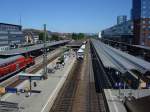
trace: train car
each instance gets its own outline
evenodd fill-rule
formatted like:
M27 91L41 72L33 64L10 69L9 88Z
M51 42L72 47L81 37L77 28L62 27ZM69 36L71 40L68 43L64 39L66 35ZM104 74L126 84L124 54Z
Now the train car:
M35 64L34 57L29 57L25 59L26 65L28 67L29 67Z
M3 59L0 60L0 77L7 76L7 75L15 73L21 70L26 68L28 65L33 64L34 64L34 59L32 57L26 58L23 56L17 55L19 56L14 56L9 58Z
M84 53L86 45L84 43L77 52L77 59L83 59L84 57Z
M86 44L87 42L88 41L84 41L83 44Z
M80 48L77 52L77 59L83 59L84 57L84 50Z
M85 45L83 45L82 44L81 49L85 50Z

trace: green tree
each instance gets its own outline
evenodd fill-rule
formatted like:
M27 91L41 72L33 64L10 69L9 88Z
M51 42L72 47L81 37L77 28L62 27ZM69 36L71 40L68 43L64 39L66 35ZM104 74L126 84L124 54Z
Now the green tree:
M54 34L51 36L51 40L54 40L59 41L61 39L58 35Z
M39 40L42 40L43 42L44 38L42 31L40 34L39 32Z
M85 39L83 38L85 37L83 33L77 33L79 34L73 33L72 34L72 39L77 40Z
M45 41L44 40L44 32L40 32L42 33L39 33L39 40ZM46 41L50 40L48 36L48 34L46 34Z
M78 35L76 33L72 33L72 39L77 40L78 39Z
M79 33L78 36L79 41L80 40L85 38L83 37L85 37L83 33Z

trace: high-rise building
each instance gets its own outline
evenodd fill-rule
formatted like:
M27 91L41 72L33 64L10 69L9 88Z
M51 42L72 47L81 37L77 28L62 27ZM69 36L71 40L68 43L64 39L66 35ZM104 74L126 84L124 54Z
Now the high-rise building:
M138 44L143 45L150 46L150 0L133 0L132 13L132 17L134 25L134 38L133 40L134 44Z
M113 40L122 42L126 42L130 44L131 44L131 42L133 38L133 22L129 20L124 23L117 25L115 25L109 28L102 30L101 34L102 38Z
M127 16L123 15L122 16L118 16L117 19L117 23L118 25L126 22L127 20Z

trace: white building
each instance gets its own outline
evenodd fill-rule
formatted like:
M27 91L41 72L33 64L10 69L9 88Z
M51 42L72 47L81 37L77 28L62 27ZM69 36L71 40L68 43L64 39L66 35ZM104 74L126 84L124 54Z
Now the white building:
M10 49L10 47L8 46L0 46L0 51L5 51Z

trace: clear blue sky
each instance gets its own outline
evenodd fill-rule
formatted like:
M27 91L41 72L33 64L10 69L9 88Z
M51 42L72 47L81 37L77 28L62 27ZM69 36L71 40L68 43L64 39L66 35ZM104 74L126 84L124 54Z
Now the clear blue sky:
M46 23L49 30L53 31L64 32L93 32L97 32L110 26L114 25L116 22L116 16L119 15L125 15L123 14L130 16L130 14L131 4L132 0L0 0L0 22L8 23L19 24L19 15L23 16L22 17L22 22L23 28L33 28L42 29L42 24Z

